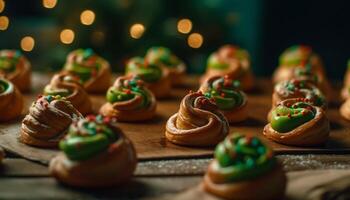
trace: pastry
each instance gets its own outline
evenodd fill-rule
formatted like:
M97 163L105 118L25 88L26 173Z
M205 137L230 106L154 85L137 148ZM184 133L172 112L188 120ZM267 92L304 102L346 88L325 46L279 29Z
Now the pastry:
M349 98L350 96L350 59L349 59L347 64L347 68L344 79L344 85L341 91L341 96L343 100L345 100Z
M300 146L314 146L324 144L328 138L330 130L329 122L325 113L323 109L319 107L311 105L308 99L296 98L292 99L288 99L281 102L272 110L271 115L271 122L264 127L263 134L268 138L278 143L289 145Z
M79 78L72 74L64 73L61 73L54 75L50 82L50 84L45 87L44 90L44 95L49 95L54 96L58 95L66 98L66 100L70 101L75 108L82 114L85 115L91 113L92 113L92 105L89 97L79 80Z
M1 164L4 158L5 158L5 154L4 150L0 147L0 164ZM0 167L1 167L2 166L0 166Z
M6 78L7 79L17 86L17 87L20 91L25 92L29 91L31 86L31 65L30 63L24 55L18 50L1 50L0 53L0 77Z
M152 91L156 98L164 98L169 96L170 95L171 87L171 82L168 71L164 70L158 65L147 63L143 58L139 57L135 57L131 59L130 59L128 63L127 64L126 71L126 75L137 75L145 82L148 89Z
M0 78L0 122L8 121L16 118L20 116L22 112L23 106L23 97L19 90L18 90L16 86L9 81L3 78Z
M125 121L129 122L136 121L141 121L151 119L155 115L156 109L156 100L152 92L146 88L143 81L137 76L124 76L118 78L115 82L113 86L109 88L106 95L107 101L100 109L100 114L104 116L115 117L119 121Z
M92 49L88 48L86 49L78 49L72 52L67 56L67 60L63 70L64 71L71 73L79 77L83 84L83 85L87 92L94 93L105 93L110 85L111 80L111 76L110 65L106 60L94 53Z
M230 45L226 45L221 47L218 51L211 54L208 59L207 64L207 69L205 74L201 77L201 82L205 81L211 77L216 76L222 76L227 75L231 78L235 80L239 80L241 82L240 86L242 90L246 91L252 89L254 86L254 79L250 64L251 66L249 55L247 51L243 49L236 46Z
M60 141L59 146L63 152L52 159L49 166L50 173L59 181L68 185L79 187L103 187L121 184L129 180L132 176L137 164L137 158L133 145L123 133L116 125L115 121L108 117L104 118L101 116L90 116L85 119L81 119L72 123L68 133L64 139Z
M163 69L168 71L171 81L172 85L176 86L180 86L183 85L185 73L186 71L186 67L185 63L181 60L174 54L171 51L171 50L165 47L153 47L148 50L146 55L145 58L145 62L152 65L159 65L163 67Z
M217 145L214 155L214 160L210 163L207 171L204 177L203 184L205 191L225 199L252 199L256 200L261 199L283 199L286 187L286 176L281 166L275 158L272 150L262 142L259 138L251 136L246 136L236 133L230 135L222 142Z
M239 85L239 81L235 81L231 79L227 76L222 77L220 76L216 76L210 78L202 84L199 90L206 96L214 99L216 104L230 123L240 122L245 120L248 116L247 103L247 97L243 92L238 89Z
M341 105L340 110L339 110L342 117L348 120L350 120L350 98L349 98Z
M225 138L229 131L229 126L227 121L223 114L219 110L215 104L212 100L203 95L201 92L194 92L196 93L191 93L185 96L181 102L179 111L175 114L169 118L166 124L166 130L165 135L167 139L171 142L175 144L187 146L211 146L215 145L219 142Z
M37 100L33 103L29 109L29 114L26 115L22 122L20 141L25 144L33 146L51 148L56 147L59 141L66 133L71 123L74 119L82 118L82 115L74 108L72 104L63 97L47 95L48 96L39 96Z

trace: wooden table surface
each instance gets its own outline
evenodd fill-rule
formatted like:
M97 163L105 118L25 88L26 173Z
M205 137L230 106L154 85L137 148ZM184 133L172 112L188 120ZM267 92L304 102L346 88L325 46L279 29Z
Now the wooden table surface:
M153 198L162 199L162 197L175 194L195 186L201 182L203 174L211 158L172 159L164 160L140 161L135 172L135 176L131 182L123 186L101 189L93 189L85 190L67 187L58 183L49 175L47 167L45 165L23 159L11 153L7 153L7 155L0 170L0 199L155 199ZM350 155L346 154L290 154L288 155L279 155L277 156L283 165L286 171L294 171L310 169L350 169Z

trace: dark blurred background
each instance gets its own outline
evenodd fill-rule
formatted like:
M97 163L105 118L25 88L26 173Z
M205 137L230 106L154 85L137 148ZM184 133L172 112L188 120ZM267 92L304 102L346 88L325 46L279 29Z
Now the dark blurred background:
M312 46L314 50L320 54L324 61L329 77L335 79L342 79L346 68L347 59L350 58L350 14L348 1L282 0L194 0L190 1L186 0L90 0L0 0L0 48L12 48L23 49L32 62L35 70L40 71L51 71L60 69L68 52L80 47L90 47L110 61L114 71L123 71L124 64L128 58L136 55L143 56L148 48L155 45L163 45L172 49L178 56L186 61L189 66L189 73L200 73L204 71L207 56L223 44L230 43L239 45L249 50L253 61L253 69L256 74L263 76L270 76L277 64L279 54L287 47L294 44L304 44Z

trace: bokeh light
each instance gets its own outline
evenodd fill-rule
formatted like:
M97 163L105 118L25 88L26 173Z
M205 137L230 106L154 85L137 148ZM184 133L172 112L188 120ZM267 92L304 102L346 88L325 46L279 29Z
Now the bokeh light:
M5 30L8 28L9 24L9 20L7 16L0 16L0 30L4 31Z
M193 48L200 48L202 46L203 42L203 36L201 34L197 33L193 33L191 34L190 34L187 40L188 45Z
M29 36L26 36L22 38L20 44L22 50L25 51L29 52L32 51L35 45L35 41L33 37Z
M43 0L42 3L45 8L51 9L55 7L57 3L57 0Z
M145 29L144 25L143 25L139 23L135 24L133 24L130 28L130 36L135 39L137 39L141 38L145 30Z
M90 25L94 22L95 18L95 13L91 10L85 10L81 13L80 17L81 23L85 25Z
M73 30L69 29L65 29L61 31L60 35L60 39L62 43L66 44L70 44L74 41L75 35Z
M189 33L192 29L192 24L191 20L187 19L182 19L178 21L177 26L177 30L181 33L185 34Z

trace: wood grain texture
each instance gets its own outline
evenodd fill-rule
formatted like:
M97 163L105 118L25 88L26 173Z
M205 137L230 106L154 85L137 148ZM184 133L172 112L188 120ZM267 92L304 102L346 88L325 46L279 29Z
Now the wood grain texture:
M177 146L166 141L164 134L166 121L171 115L178 111L179 104L183 96L187 94L190 89L196 90L198 77L187 77L187 88L175 89L172 92L172 97L158 102L157 113L155 119L142 123L119 123L122 129L135 145L139 160L152 160L156 159L208 157L212 155L212 149L206 148L193 148ZM263 128L266 124L266 117L271 105L271 98L272 86L268 79L259 79L257 82L257 89L248 94L249 118L246 122L236 124L231 126L231 132L240 132L246 134L257 135L270 144L277 154L294 153L341 153L350 152L350 123L341 118L338 111L337 106L331 106L328 113L331 123L331 135L326 145L321 147L309 148L292 147L279 144L263 138L262 133ZM47 164L50 159L57 154L58 150L52 149L41 149L25 145L18 142L18 137L21 124L21 119L7 123L0 124L0 145L8 151L21 156L27 159ZM34 88L31 93L25 95L26 103L26 108L28 108L36 97L50 80L50 75L34 74L33 76ZM105 101L104 95L91 95L95 113L99 108ZM23 114L29 110L26 109Z

